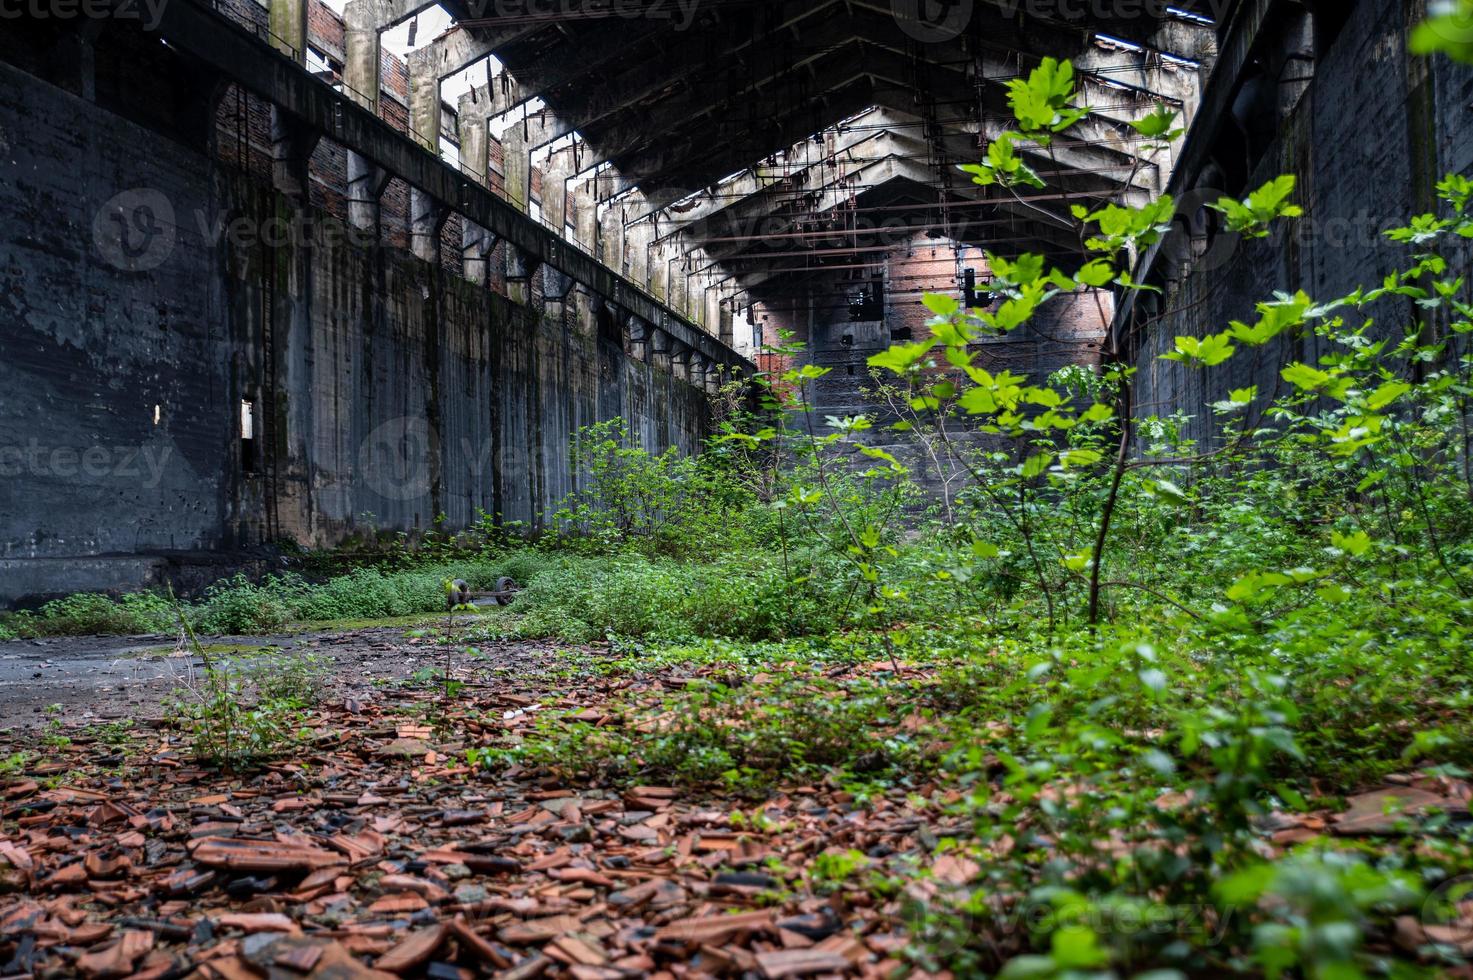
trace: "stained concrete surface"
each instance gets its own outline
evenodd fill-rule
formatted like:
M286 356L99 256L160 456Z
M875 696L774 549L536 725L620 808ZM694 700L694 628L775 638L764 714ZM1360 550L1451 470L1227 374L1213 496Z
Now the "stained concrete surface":
M0 642L0 729L39 730L57 716L70 725L128 719L148 721L163 717L174 698L187 695L203 674L203 663L174 637L159 635L122 637L70 637ZM264 636L200 638L208 649L241 648L239 653L220 653L244 668L259 660L249 649L300 656L315 655L327 661L327 677L320 693L326 698L375 699L382 688L411 678L426 668L440 669L445 661L444 648L410 637L408 628L403 625ZM555 647L540 643L478 644L478 656L455 653L456 677L482 683L507 673L526 674L550 669L561 661Z

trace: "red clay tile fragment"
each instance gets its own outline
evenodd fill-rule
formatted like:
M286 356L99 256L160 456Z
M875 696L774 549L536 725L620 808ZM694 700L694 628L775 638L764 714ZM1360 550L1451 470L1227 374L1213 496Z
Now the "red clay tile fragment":
M447 934L447 927L443 924L436 925L410 933L402 942L380 957L375 964L376 969L397 974L403 974L425 964L444 942Z

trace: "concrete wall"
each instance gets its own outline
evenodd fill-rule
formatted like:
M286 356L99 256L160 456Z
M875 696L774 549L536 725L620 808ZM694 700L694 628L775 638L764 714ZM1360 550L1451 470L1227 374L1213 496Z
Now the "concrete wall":
M410 530L429 527L440 513L459 528L485 512L532 523L574 485L566 462L567 438L581 425L624 414L651 448L697 449L707 421L707 396L681 381L624 355L620 338L597 335L594 298L576 288L564 302L544 302L537 276L524 306L398 250L353 237L336 217L314 209L301 216L266 182L219 165L207 139L176 141L0 61L0 359L0 603L39 593L136 586L158 576L179 553L251 549L280 538L327 547L372 527ZM155 227L119 229L112 215L132 215L141 194L154 203ZM254 404L254 444L241 441L241 400Z
M1300 96L1291 84L1281 89L1299 100L1270 130L1274 135L1247 184L1251 189L1284 172L1298 175L1297 201L1305 207L1305 217L1281 228L1268 240L1242 241L1223 234L1210 237L1195 205L1216 185L1212 171L1178 175L1191 196L1196 243L1187 246L1186 221L1168 253L1192 250L1175 265L1163 260L1166 316L1131 338L1140 379L1136 410L1141 414L1180 412L1195 416L1188 432L1200 440L1214 435L1209 403L1223 399L1229 390L1258 384L1263 403L1283 386L1278 373L1293 359L1313 363L1320 355L1313 338L1291 339L1241 353L1225 366L1204 371L1158 360L1180 334L1202 336L1225 328L1234 319L1255 320L1253 305L1278 291L1303 289L1318 301L1343 295L1360 285L1377 286L1385 274L1408 263L1409 251L1384 239L1380 232L1436 207L1432 186L1446 172L1468 173L1473 164L1473 130L1467 119L1473 99L1473 71L1440 58L1422 59L1407 54L1407 33L1422 5L1393 0L1344 0L1353 9L1331 45L1285 70L1301 77L1312 67L1313 80ZM1257 50L1270 50L1294 28L1292 21L1271 19ZM1216 153L1245 152L1230 120L1218 120L1225 133ZM1409 306L1383 325L1398 332L1413 314Z

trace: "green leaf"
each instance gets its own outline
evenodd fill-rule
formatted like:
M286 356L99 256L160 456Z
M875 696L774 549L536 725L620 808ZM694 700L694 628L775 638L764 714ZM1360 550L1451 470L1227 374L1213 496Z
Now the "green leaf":
M1078 970L1099 968L1109 964L1109 955L1100 947L1098 937L1092 929L1083 925L1068 925L1056 930L1051 938L1051 955L1054 962L1059 968L1066 970Z
M1031 457L1023 464L1022 475L1024 479L1032 479L1047 471L1053 461L1053 455L1049 453L1041 453Z
M928 293L923 296L922 302L930 311L941 317L949 317L957 313L960 309L960 304L958 300L948 295Z
M1289 202L1289 197L1295 189L1297 178L1291 174L1286 174L1272 180L1250 194L1246 200L1240 202L1229 198L1222 198L1215 204L1207 206L1226 215L1229 230L1255 237L1268 237L1267 225L1279 218L1301 217L1303 213L1302 208Z
M1398 381L1384 383L1369 396L1367 404L1371 410L1378 411L1387 407L1404 395L1412 390L1413 386L1409 383Z
M1014 115L1024 132L1032 134L1061 132L1081 119L1088 111L1069 107L1075 95L1074 70L1071 62L1045 57L1026 79L1014 79L1008 82L1008 100Z
M1258 304L1257 309L1260 314L1260 320L1252 326L1238 321L1233 321L1229 332L1234 339L1253 346L1263 345L1287 330L1303 323L1312 308L1312 299L1300 290L1295 296Z
M1062 451L1060 455L1060 461L1062 466L1067 469L1072 469L1097 465L1103 458L1103 454L1097 450L1086 448L1076 448Z
M1155 244L1170 229L1175 210L1175 201L1169 194L1163 196L1138 208L1123 207L1112 204L1081 218L1087 223L1097 225L1099 236L1090 238L1086 243L1090 250L1114 254L1127 247L1143 248ZM1122 273L1122 282L1128 282Z
M1353 557L1361 557L1369 551L1372 545L1372 540L1366 532L1361 529L1349 535L1343 535L1338 532L1332 532L1331 538L1334 547Z
M1224 362L1232 357L1236 351L1227 333L1206 336L1200 339L1188 336L1176 336L1175 341L1175 351L1163 355L1164 359L1188 363L1205 367L1211 367Z
M1101 287L1112 281L1116 274L1115 270L1106 259L1096 259L1079 269L1074 278L1081 284L1095 288Z
M1281 371L1282 378L1301 390L1314 391L1325 387L1333 380L1332 375L1296 361Z
M1185 505L1191 502L1187 494L1173 482L1166 480L1157 480L1152 487L1154 494L1173 503Z
M1081 573L1089 569L1093 562L1093 554L1091 550L1086 550L1065 556L1061 559L1063 565L1071 571Z
M1409 48L1412 53L1422 55L1441 53L1454 60L1473 64L1473 0L1444 0L1439 4L1432 5L1433 15L1414 29L1409 39Z
M1168 109L1164 103L1158 103L1152 113L1138 120L1130 121L1130 125L1137 133L1151 140L1163 139L1168 141L1176 139L1185 130L1172 128L1179 114Z
M868 366L886 369L901 375L907 374L918 366L934 348L934 341L924 341L920 343L895 345L880 353L870 356L867 360Z

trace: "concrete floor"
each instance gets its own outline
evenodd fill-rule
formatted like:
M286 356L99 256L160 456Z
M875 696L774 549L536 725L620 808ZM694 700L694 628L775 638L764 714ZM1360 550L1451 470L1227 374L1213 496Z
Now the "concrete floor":
M51 718L50 705L60 705L66 721L105 721L127 717L144 720L161 717L171 696L184 690L202 670L202 662L170 636L127 637L72 637L0 642L0 730L38 728ZM410 640L403 625L290 635L202 638L208 649L249 662L251 649L318 655L332 662L330 686L343 692L364 691L415 675L418 670L442 663L442 650Z

